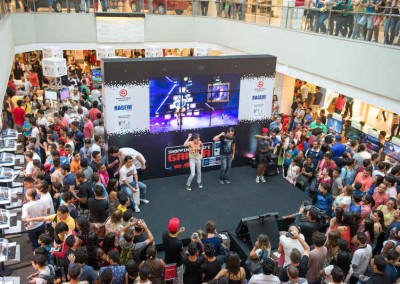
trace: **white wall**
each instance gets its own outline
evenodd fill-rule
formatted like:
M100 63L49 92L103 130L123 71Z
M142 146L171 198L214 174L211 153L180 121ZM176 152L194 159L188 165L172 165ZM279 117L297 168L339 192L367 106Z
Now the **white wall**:
M277 56L278 60L277 71L298 78L326 87L388 110L397 112L400 107L400 92L398 88L398 76L400 69L400 51L392 47L346 40L341 38L297 32L273 27L260 26L249 23L221 19L197 17L146 15L145 24L145 43L164 42L173 42L178 45L185 42L209 43L232 48L248 54L271 54ZM19 51L26 50L33 47L58 44L62 46L78 44L80 48L85 45L92 48L97 44L96 18L91 14L57 14L39 13L37 14L11 14L1 22L0 37L0 62L2 67L0 71L0 100L5 90L4 85L10 71L14 48Z

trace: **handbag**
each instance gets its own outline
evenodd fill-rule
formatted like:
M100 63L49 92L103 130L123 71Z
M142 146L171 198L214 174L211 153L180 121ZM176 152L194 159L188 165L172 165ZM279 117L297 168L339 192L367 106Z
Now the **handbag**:
M308 184L309 180L309 178L303 174L300 174L297 178L296 182L303 188Z
M96 234L99 239L105 238L104 237L106 233L106 224L109 220L112 217L108 217L104 223L103 223L99 226L98 227L94 226L93 225L92 229Z
M260 273L261 269L262 261L264 253L264 251L262 251L261 257L258 259L250 259L250 258L246 260L245 264L247 268L251 273L252 274L256 274Z

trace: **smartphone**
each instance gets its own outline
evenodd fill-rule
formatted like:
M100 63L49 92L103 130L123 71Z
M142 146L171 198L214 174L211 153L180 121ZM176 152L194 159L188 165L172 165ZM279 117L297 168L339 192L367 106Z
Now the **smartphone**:
M196 232L192 234L193 239L197 239L198 237L198 233Z

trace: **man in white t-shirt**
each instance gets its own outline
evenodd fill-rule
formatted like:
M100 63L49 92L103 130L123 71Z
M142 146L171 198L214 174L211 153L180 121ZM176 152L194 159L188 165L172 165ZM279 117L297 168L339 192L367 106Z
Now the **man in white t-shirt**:
M354 168L356 169L361 166L362 166L364 160L367 159L371 159L371 154L367 151L366 150L367 148L365 144L363 143L362 142L359 146L359 152L354 154L353 159L354 157L355 163L356 163Z
M98 90L99 86L96 86L91 92L90 98L92 102L96 101L100 104L99 105L101 104L100 97L100 91Z
M54 207L53 200L51 195L48 191L49 184L45 181L41 181L43 182L38 186L38 191L40 194L40 199L44 204L46 208L46 211L47 215L51 215L56 213Z
M349 283L356 283L359 279L360 275L363 275L366 271L372 257L372 250L371 246L367 243L367 237L365 233L363 232L359 232L356 236L356 241L358 245L358 248L354 253L351 264L353 269L353 273L351 277L350 278Z
M25 152L24 156L27 163L26 168L25 166L24 176L27 177L32 176L33 174L34 169L33 160L33 152L29 151Z
M284 251L285 258L284 265L282 266L286 266L290 264L291 262L290 258L290 254L294 248L298 249L303 256L305 249L304 248L300 241L296 238L300 238L304 239L303 235L299 233L299 229L295 226L291 226L288 231L289 232L285 235L281 235L280 238L280 244L278 250L279 253L283 253L281 252Z
M36 120L33 118L32 117L30 121L31 131L31 138L36 138L36 147L40 146L39 145L40 139L39 134L39 130L37 126L36 125Z
M48 124L47 120L44 115L44 111L41 109L40 108L37 112L38 116L37 123L38 126L43 125L47 128Z
M280 281L278 277L274 275L273 274L275 270L275 266L274 262L271 258L267 258L263 261L262 266L262 273L255 275L252 276L249 282L249 284L280 284Z
M392 176L394 175L389 174L384 177L384 183L386 184L387 188L385 192L385 193L389 195L390 198L396 198L397 196L397 190L395 186L396 181L396 177Z
M134 208L135 212L140 212L139 205L141 205L137 203L143 202L144 203L148 203L150 202L146 199L147 187L144 183L138 181L137 169L134 165L134 159L128 155L124 157L124 165L119 169L121 189L130 197L131 206ZM134 195L139 191L140 197L136 199L136 203L134 199Z
M38 239L41 234L45 232L45 222L26 222L26 219L34 218L36 217L45 216L47 212L46 211L46 207L42 200L36 200L37 193L35 189L28 189L26 193L26 198L29 202L25 203L22 207L22 220L28 233L28 236L31 242L32 250L33 251L40 246L38 243Z
M131 148L125 147L127 148L120 148L118 152L118 156L121 164L123 163L124 159L126 156L130 156L133 158L134 162L133 162L136 168L136 169L140 169L145 170L146 168L146 161L143 155L139 152L132 148Z

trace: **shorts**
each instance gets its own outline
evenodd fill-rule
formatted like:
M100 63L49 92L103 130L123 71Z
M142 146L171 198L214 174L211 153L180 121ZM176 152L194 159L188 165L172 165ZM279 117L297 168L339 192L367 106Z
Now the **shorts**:
M367 24L367 29L372 29L373 25L373 15L363 15L359 21L358 24L362 26L365 26L363 25Z
M266 164L268 161L268 153L263 153L259 152L258 155L258 162L264 164Z

